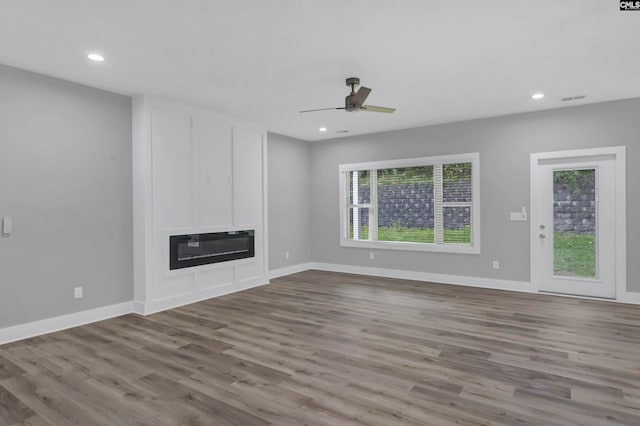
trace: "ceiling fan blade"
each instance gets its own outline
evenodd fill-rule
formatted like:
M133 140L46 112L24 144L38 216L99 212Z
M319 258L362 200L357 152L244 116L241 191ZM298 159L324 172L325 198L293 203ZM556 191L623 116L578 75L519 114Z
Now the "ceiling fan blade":
M383 107L368 105L362 105L361 110L372 112L391 113L395 112L396 109L394 108Z
M303 113L319 111L332 110L336 110L345 109L345 107L339 107L335 108L327 108L319 109L307 110L299 111L299 113Z
M363 86L351 97L351 102L354 104L359 106L363 104L368 96L370 95L371 89Z

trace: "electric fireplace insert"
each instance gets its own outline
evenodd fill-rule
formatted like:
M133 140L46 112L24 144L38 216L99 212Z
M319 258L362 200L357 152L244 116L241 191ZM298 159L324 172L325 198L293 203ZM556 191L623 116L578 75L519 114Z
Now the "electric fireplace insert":
M229 261L246 258L250 258L255 256L254 236L254 230L242 230L236 231L181 235L174 235L170 236L170 270L180 269L202 265Z

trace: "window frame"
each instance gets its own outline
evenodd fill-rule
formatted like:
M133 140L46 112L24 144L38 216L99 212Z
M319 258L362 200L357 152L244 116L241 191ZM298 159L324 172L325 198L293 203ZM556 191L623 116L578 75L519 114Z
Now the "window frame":
M437 252L471 254L480 254L480 169L479 152L471 153L435 156L368 162L344 164L339 164L339 172L340 246L362 248ZM472 163L472 245L466 245L451 243L428 243L368 240L353 240L348 238L348 230L349 210L352 206L349 202L350 191L348 173L355 171L410 167L435 166L456 163ZM369 205L370 217L378 218L373 212L377 207L377 193L371 192L371 199ZM377 226L374 231L369 230L369 238L377 234ZM370 177L378 174L370 172Z

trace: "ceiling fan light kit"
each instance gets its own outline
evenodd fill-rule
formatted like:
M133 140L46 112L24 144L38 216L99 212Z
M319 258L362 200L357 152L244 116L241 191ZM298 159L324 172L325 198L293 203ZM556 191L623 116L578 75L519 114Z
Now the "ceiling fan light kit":
M348 112L353 112L366 111L370 112L393 113L396 108L381 107L369 105L364 105L364 103L371 91L371 89L363 86L359 88L357 92L355 90L356 87L360 85L360 79L356 77L351 77L346 79L346 85L351 88L351 92L345 99L345 107L327 108L300 111L300 113L328 110L344 110Z

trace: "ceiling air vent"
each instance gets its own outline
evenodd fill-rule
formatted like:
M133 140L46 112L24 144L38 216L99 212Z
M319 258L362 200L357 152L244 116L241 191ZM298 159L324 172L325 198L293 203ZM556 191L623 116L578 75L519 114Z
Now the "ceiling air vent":
M349 130L340 130L336 131L336 133L340 134L349 133Z
M575 96L562 98L562 102L566 102L571 101L581 100L586 98L586 95L577 95Z

